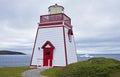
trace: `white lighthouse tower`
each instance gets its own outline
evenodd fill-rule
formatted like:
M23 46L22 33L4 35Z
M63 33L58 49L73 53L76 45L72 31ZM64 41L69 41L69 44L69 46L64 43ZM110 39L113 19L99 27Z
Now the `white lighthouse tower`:
M72 63L77 62L77 58L76 51L75 43L73 35L72 25L71 24L71 20L68 16L63 13L64 11L64 7L63 7L59 5L56 4L51 6L48 9L50 14L46 15L41 15L40 18L40 23L39 23L36 35L34 44L33 51L31 59L30 66L37 67L62 67L67 66L67 65Z

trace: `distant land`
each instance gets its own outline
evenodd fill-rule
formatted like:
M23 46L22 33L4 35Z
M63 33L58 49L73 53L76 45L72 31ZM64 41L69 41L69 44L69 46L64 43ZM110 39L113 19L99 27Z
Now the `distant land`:
M13 51L5 50L0 50L0 55L27 55L25 53Z

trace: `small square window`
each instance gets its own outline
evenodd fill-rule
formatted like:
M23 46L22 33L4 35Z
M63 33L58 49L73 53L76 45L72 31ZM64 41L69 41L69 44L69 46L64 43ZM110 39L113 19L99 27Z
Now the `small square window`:
M50 55L50 51L48 49L46 52L46 55Z
M40 47L38 47L38 50L40 50Z

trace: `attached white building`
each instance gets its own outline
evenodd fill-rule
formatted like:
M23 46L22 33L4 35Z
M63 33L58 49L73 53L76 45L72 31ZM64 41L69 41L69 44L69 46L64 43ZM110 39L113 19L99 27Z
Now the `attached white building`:
M76 51L75 43L73 33L71 22L71 20L68 16L63 13L64 8L63 7L56 4L54 5L49 7L49 10L50 14L46 15L44 15L40 16L40 23L39 23L36 35L34 44L33 51L31 59L30 66L39 67L48 67L46 66L53 67L63 67L71 63L77 62L77 58Z

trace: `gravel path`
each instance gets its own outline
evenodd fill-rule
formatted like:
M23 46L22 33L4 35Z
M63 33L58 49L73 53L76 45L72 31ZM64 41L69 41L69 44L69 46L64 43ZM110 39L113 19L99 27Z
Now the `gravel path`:
M40 75L40 72L46 70L42 68L40 69L34 69L28 70L22 73L22 77L47 77L45 76Z

